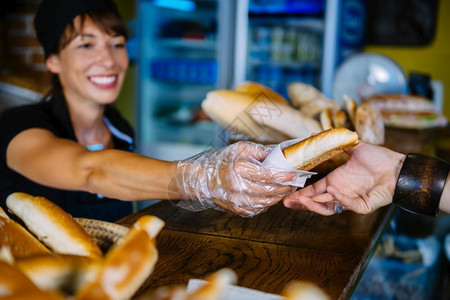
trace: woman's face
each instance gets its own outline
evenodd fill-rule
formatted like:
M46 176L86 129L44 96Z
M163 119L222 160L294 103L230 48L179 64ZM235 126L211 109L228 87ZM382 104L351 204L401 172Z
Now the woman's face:
M128 57L125 45L126 42L125 37L117 35L110 35L102 31L90 18L85 18L83 29L76 31L80 32L68 45L61 50L59 54L52 54L47 60L47 67L52 72L58 74L65 96L68 101L87 101L99 104L106 104L114 102L117 98L120 92L128 65ZM80 17L75 18L75 28L79 29L80 23Z

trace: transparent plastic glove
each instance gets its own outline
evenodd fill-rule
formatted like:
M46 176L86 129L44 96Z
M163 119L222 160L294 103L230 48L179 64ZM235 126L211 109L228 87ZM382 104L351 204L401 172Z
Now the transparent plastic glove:
M292 172L286 172L265 167L261 163L273 148L249 142L239 142L218 150L204 152L194 157L178 162L178 168L177 184L181 195L185 201L180 201L178 205L193 212L210 208L228 211L242 216L251 217L264 211L269 207L277 203L285 196L293 192L297 188L286 184L295 180L298 175Z

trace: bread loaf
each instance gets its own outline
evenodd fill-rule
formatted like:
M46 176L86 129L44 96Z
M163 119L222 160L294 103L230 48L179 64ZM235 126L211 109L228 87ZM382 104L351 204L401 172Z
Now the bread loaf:
M349 96L347 95L343 95L343 99L346 110L352 124L353 125L355 124L355 120L356 114L357 104L355 100Z
M332 128L319 133L292 145L282 149L284 155L286 159L295 169L307 171L342 152L346 149L353 147L358 143L358 134L345 128Z
M281 95L272 89L262 84L255 82L251 81L247 81L236 86L234 90L250 95L254 100L258 99L263 100L269 100L277 102L286 105L290 105L290 103Z
M295 108L272 101L264 100L257 100L249 107L248 111L250 115L255 121L257 123L266 128L269 127L287 136L287 139L300 138L304 138L308 137L312 134L317 133L321 131L321 127L319 122L313 118L307 117Z
M46 198L40 197L35 197L25 193L13 193L7 197L6 203L8 208L18 217L21 219L26 226L35 236L56 253L86 256L94 258L98 258L102 257L102 252L92 239L74 219L73 217Z
M382 145L385 141L385 126L384 122L383 117L380 110L371 102L365 102L362 103L357 106L356 111L354 125L355 129L358 134L359 138L363 141L368 143Z
M72 296L80 289L93 280L99 271L101 266L101 260L88 258L84 256L58 254L60 255L49 254L27 257L17 260L15 265L19 269L31 279L36 286L45 291L64 291L68 296Z
M46 247L35 237L24 228L20 224L8 218L5 213L2 217L0 214L0 247L8 247L11 251L12 254L15 259L25 257L42 254L50 253L50 250Z
M164 222L158 218L153 216L144 216L137 220L124 238L123 242L114 245L107 253L105 257L104 265L94 280L76 294L77 299L130 299L133 295L152 272L155 264L158 258L158 253L155 244L155 238L164 225Z
M264 141L279 142L285 139L285 136L271 129L262 127L252 119L248 112L254 100L252 96L244 93L232 90L214 90L216 91L209 92L206 97L202 102L201 106L204 112L214 121L225 129L237 134L241 134L254 139Z
M290 99L295 107L299 108L309 102L319 99L324 98L324 96L318 89L311 85L305 83L299 82L294 82L288 85L288 94Z
M5 261L0 260L0 298L5 299L18 299L53 300L63 300L64 298L62 295L55 293L48 292L40 289L19 269L13 265Z

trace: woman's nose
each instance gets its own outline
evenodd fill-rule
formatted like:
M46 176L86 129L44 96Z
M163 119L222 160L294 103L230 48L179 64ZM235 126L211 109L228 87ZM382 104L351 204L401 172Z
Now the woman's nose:
M98 62L105 67L109 68L113 66L115 62L114 61L114 57L112 51L112 50L109 46L105 45L100 48L98 55Z

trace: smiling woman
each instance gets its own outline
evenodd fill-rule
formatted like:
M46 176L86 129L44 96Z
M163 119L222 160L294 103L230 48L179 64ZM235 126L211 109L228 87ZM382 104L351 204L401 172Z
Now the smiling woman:
M15 192L21 192L50 199L72 216L114 221L131 213L131 201L173 199L191 201L200 199L212 202L211 207L247 216L251 216L264 211L267 207L276 203L294 189L285 183L293 180L296 174L277 171L263 167L261 162L268 154L270 148L250 143L242 143L207 152L185 161L163 161L132 153L135 147L133 129L113 105L119 95L129 63L125 46L127 34L113 0L43 0L35 17L35 25L37 36L44 49L46 66L53 76L53 88L40 103L10 109L0 116L0 202L4 208L6 197Z

